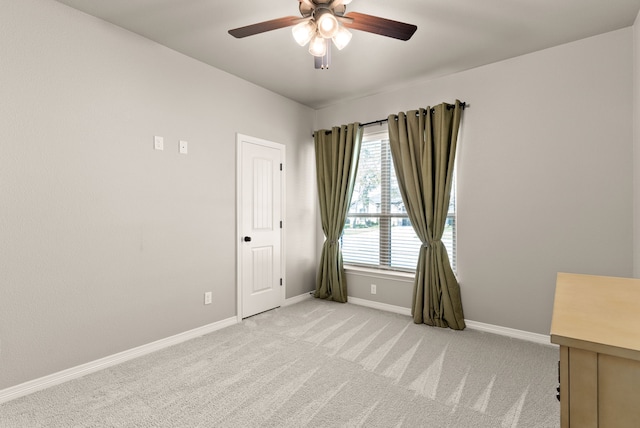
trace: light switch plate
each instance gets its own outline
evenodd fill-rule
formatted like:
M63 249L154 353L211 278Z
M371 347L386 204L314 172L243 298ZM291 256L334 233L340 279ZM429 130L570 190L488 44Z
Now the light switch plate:
M180 140L179 145L179 153L182 154L187 154L188 152L188 145L187 141Z
M154 149L157 150L163 150L163 137L159 136L154 136Z

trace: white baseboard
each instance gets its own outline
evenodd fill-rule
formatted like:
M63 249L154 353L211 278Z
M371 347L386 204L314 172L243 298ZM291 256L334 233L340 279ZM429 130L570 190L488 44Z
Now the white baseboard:
M494 325L468 320L464 319L467 328L474 330L486 332L537 343L549 346L557 346L550 343L550 336L541 334ZM348 296L348 302L354 304L386 311L403 315L411 316L411 309L368 300L354 297Z
M521 330L473 321L469 320L464 320L467 328L480 331L487 332L500 335L522 340L533 342L544 345L555 347L557 347L557 345L550 343L550 336Z
M238 323L236 316L200 327L175 335L93 361L20 384L0 391L0 404L48 388L98 371L142 356L210 333Z
M283 307L284 307L298 303L313 297L313 292L307 292L300 295L290 298L284 300Z
M387 304L359 298L348 296L348 302L356 305L368 307L385 311L399 314L409 316L411 316L411 312L410 308L408 308Z

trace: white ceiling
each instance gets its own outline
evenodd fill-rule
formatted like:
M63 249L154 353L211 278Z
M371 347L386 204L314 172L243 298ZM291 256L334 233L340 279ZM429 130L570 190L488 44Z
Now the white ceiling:
M313 64L313 57L293 40L289 27L237 40L226 32L230 29L285 16L299 16L297 0L56 0L141 35L184 54L311 107L318 108L405 85L410 82L437 77L633 25L640 8L640 0L354 0L346 9L417 25L418 30L408 42L354 30L351 42L343 51L333 50L330 70L315 70Z

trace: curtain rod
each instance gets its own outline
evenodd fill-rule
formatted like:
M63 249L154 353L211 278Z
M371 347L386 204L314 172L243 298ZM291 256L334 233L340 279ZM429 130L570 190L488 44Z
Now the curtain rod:
M374 125L381 125L384 123L388 122L388 118L384 118L386 119L382 119L365 123L359 125L363 127ZM460 105L463 111L467 106L466 102L461 102ZM447 108L449 110L456 107L453 105L448 105ZM434 108L431 108L430 111L433 112Z
M388 122L388 118L384 118L386 119L382 119L375 121L368 122L366 123L360 124L360 127L364 127L374 125L381 125L384 123ZM461 102L460 105L463 111L464 110L469 106L465 102ZM447 107L448 110L455 108L455 105L449 105ZM328 135L332 132L328 130L324 133ZM430 111L433 112L435 108L431 108ZM315 134L316 133L312 133L312 138Z

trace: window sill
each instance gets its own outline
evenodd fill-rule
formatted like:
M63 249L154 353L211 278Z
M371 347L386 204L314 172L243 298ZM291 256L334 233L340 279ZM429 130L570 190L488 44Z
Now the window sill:
M384 279L397 280L409 282L413 282L415 277L415 273L395 271L391 271L379 269L367 268L358 266L344 265L345 271L348 274L371 277L375 277Z

